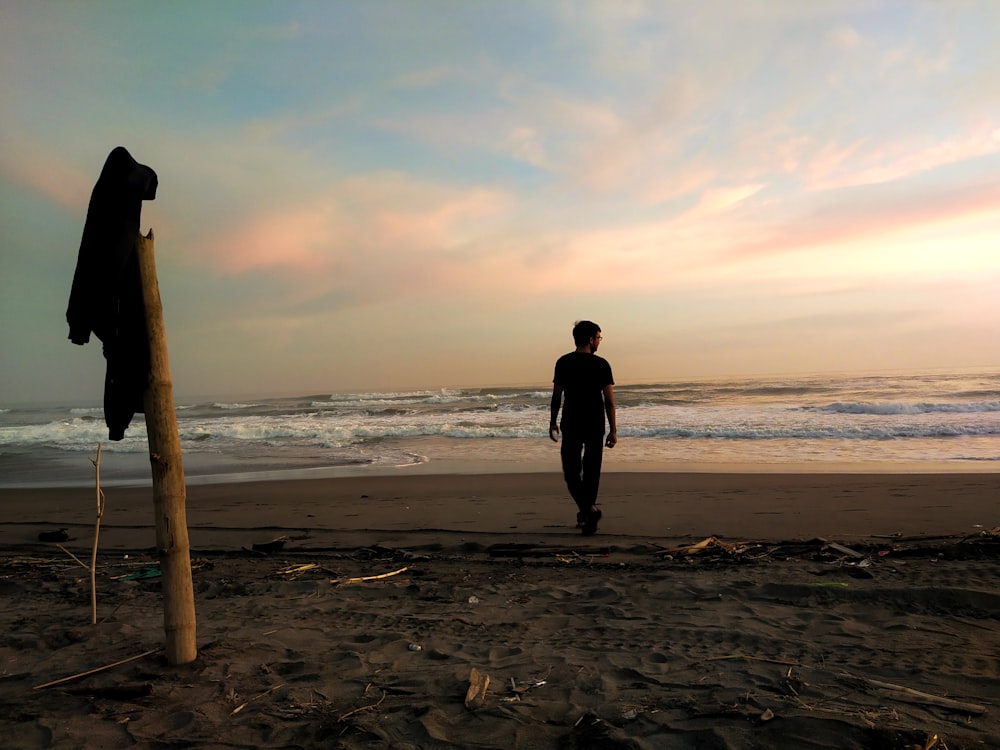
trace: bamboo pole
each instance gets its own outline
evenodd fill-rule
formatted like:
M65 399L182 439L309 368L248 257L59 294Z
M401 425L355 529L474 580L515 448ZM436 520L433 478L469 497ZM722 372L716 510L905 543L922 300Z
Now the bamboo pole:
M161 569L167 658L171 664L185 664L197 658L196 625L188 532L186 517L186 490L179 435L174 404L162 307L156 274L153 233L151 229L146 237L139 235L136 248L138 258L150 351L150 369L149 382L144 395L144 407L152 476L156 537Z

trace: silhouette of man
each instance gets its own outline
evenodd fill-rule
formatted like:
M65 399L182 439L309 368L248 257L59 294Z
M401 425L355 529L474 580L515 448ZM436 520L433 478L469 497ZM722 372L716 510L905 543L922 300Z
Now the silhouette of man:
M617 443L616 409L613 388L614 382L610 364L596 353L602 340L601 329L597 324L587 320L576 322L572 332L576 350L560 357L555 364L551 405L550 438L557 443L562 432L561 458L564 477L569 491L578 508L577 525L585 536L594 534L602 514L597 505L597 499L604 447L613 448ZM561 406L562 410L561 424L557 422ZM606 425L609 429L605 439Z

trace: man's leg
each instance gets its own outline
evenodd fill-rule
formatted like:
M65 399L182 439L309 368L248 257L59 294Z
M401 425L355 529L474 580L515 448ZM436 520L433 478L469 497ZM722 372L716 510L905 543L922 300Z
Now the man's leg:
M587 511L592 506L597 504L598 493L603 456L604 436L600 435L595 437L589 437L584 443L581 467L582 471L581 480L582 498L587 504Z
M596 533L598 523L603 514L596 507L603 453L604 441L603 435L591 437L585 441L582 463L581 493L586 505L581 528L584 535L588 536Z
M571 496L581 512L587 512L593 503L585 495L582 478L583 464L583 441L576 436L564 432L560 449L564 478L568 489Z

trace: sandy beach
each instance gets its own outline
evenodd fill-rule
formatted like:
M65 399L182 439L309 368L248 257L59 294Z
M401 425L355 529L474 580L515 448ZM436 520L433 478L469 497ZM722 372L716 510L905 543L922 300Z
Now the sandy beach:
M90 561L95 511L94 489L0 489L0 588L3 598L0 656L1 745L22 748L168 747L367 748L965 748L1000 747L1000 503L1000 474L768 474L612 472L602 478L603 521L596 537L581 537L559 474L381 476L189 486L187 499L200 654L192 664L171 667L162 655L163 625L150 489L108 487L97 566L97 625L91 624L90 578L80 561ZM473 668L491 679L482 701L466 703ZM65 542L39 542L39 533L62 530Z

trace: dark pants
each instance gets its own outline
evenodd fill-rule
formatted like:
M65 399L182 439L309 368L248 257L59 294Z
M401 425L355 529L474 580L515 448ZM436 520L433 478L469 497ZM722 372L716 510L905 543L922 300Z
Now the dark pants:
M576 434L564 432L560 450L565 481L572 497L581 512L588 512L597 501L604 446L604 434Z

